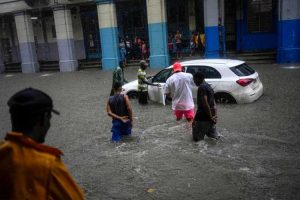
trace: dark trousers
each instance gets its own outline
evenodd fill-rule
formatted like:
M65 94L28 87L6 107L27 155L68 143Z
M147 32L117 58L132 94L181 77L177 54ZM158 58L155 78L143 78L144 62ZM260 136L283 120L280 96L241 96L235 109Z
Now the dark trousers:
M218 134L216 130L216 126L213 122L209 121L194 121L192 127L192 133L194 141L196 141L203 140L205 135L206 135L211 138L218 138Z
M146 105L148 102L148 91L139 91L138 100L139 104L141 104Z

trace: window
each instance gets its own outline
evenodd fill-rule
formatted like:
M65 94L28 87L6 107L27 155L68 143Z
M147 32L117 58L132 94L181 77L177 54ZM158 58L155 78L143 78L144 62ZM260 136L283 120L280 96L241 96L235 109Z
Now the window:
M273 29L272 23L274 2L272 1L274 0L248 0L248 12L247 16L248 24L248 31L251 32L271 32Z
M245 63L242 64L238 66L233 67L229 68L238 76L248 76L256 72L255 71L254 69L253 69Z
M169 69L165 69L161 71L156 75L154 77L152 81L153 82L161 83L165 83L167 79L171 76L172 69L171 68Z
M202 72L204 75L206 79L219 79L221 78L221 74L215 69L211 67L207 66L189 66L186 71L187 73L191 73L193 75L197 72Z

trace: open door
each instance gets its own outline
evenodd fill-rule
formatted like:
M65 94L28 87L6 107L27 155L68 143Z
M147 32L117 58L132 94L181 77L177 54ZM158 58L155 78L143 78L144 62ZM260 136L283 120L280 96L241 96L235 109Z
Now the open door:
M160 85L162 86L153 86L149 85L148 87L148 91L149 99L152 101L165 105L165 99L164 88L162 84Z
M149 99L152 101L165 105L165 99L164 88L166 81L172 74L172 68L168 68L162 70L152 78L148 80L154 84L160 84L159 88L158 86L156 86L148 85L148 91Z

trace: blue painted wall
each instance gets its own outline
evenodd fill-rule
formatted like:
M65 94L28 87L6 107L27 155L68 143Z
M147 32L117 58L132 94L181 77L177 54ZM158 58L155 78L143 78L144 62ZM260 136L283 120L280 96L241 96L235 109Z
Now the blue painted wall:
M241 20L237 20L236 22L237 44L237 50L240 51L256 51L273 50L277 48L277 21L278 23L277 14L277 10L273 8L273 20L272 18L273 30L270 32L265 32L251 33L248 31L247 20L247 16L248 12L247 7L247 1L243 1L243 19Z
M151 23L153 24L148 24L149 37L150 49L150 66L153 68L161 68L168 67L169 65L169 58L167 44L167 24L165 23Z
M205 57L208 58L219 58L220 56L219 48L220 50L219 41L219 33L218 26L211 26L209 27L205 27Z
M292 20L287 20L279 21L278 24L278 43L277 58L277 62L279 63L300 62L300 19L296 19Z
M111 27L109 28L101 28L100 31L101 42L102 56L102 68L105 70L111 70L115 69L116 66L118 66L119 60L119 44L117 36L117 27Z

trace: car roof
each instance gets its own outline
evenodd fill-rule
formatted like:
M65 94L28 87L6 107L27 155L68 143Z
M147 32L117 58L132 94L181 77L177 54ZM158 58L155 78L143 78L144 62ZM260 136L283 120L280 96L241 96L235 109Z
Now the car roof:
M189 65L201 65L216 66L220 67L220 64L223 67L231 67L240 65L244 63L245 62L240 60L226 59L196 59L198 60L194 60L184 61L180 63L184 66ZM173 67L172 66L168 67L169 68Z

